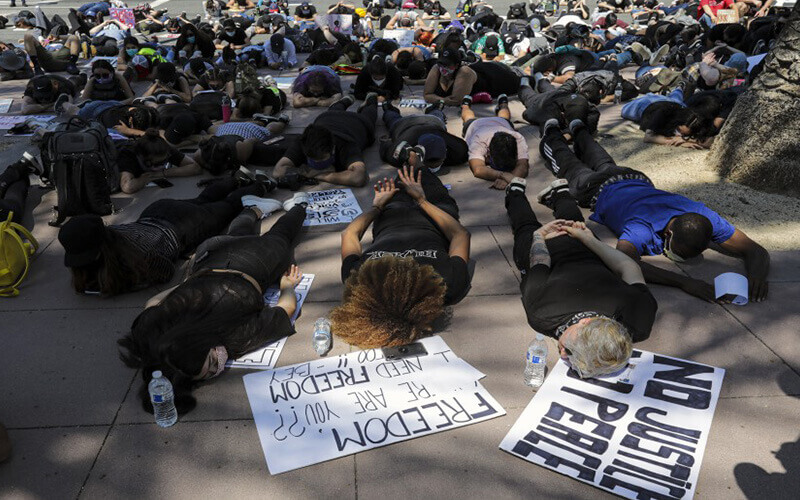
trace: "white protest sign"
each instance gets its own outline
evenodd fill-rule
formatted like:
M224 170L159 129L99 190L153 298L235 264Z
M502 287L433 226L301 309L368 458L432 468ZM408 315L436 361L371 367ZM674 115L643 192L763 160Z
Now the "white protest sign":
M314 226L343 223L347 223L351 222L363 212L351 189L347 188L342 189L333 189L313 192L309 192L311 199L306 211L307 214L304 223L305 226Z
M391 39L396 41L400 47L411 47L414 42L415 30L409 29L390 29L388 30L384 30L382 38L387 39Z
M11 106L13 102L13 98L7 98L9 99L4 99L0 100L0 113L7 113L10 109Z
M534 463L626 498L691 499L694 495L700 468L724 374L723 369L634 349L628 368L616 377L580 380L561 359L499 446L502 450Z
M295 77L274 77L277 87L282 90L290 90L293 85Z
M386 360L379 349L360 351L247 375L243 379L270 474L276 474L382 446L491 419L506 414L499 404L476 379L484 375L453 354L440 337L421 340L429 354L396 360Z
M285 344L287 337L282 338L263 347L234 360L228 360L226 366L232 368L269 369L274 367ZM297 305L295 312L290 320L294 323L299 315L301 309L313 282L315 274L303 274L302 279L295 289ZM272 307L276 306L280 295L280 289L276 286L272 286L266 290L264 296L265 304Z
M422 109L427 107L428 103L423 99L410 98L401 99L398 107L406 107Z

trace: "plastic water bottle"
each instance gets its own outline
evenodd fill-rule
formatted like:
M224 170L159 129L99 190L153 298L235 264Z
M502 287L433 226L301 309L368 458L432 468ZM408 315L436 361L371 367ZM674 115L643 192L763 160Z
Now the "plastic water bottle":
M149 395L154 409L155 420L158 425L162 427L169 427L176 423L178 415L174 402L174 395L172 386L169 380L163 376L162 371L153 371L152 378L148 386Z
M524 373L524 378L525 384L531 387L536 388L540 387L544 380L546 368L546 362L548 351L548 347L543 334L537 333L536 338L532 341L528 347L526 359L526 367Z
M313 346L318 355L322 356L330 350L331 346L331 326L330 322L327 318L321 317L315 322L312 343L313 341Z
M225 93L222 97L221 106L223 122L227 124L230 120L232 112L232 101L230 97Z
M614 102L615 104L619 104L621 103L622 91L622 86L621 82L618 82L615 89L614 96Z

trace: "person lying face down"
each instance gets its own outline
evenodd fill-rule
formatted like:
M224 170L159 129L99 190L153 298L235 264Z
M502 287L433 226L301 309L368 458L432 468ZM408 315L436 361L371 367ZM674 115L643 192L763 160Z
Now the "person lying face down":
M582 379L616 372L626 365L632 351L632 343L649 338L657 307L657 303L645 284L641 270L634 260L598 240L583 222L583 216L574 198L570 195L565 180L557 180L538 195L540 202L554 211L555 220L543 225L537 219L525 194L526 180L517 178L512 181L506 193L505 203L514 236L514 260L523 277L521 282L522 300L530 326L536 331L557 339L560 355Z
M244 196L241 201L246 207L230 225L226 234L210 238L200 245L189 264L186 278L181 284L160 293L148 301L143 312L135 319L128 334L118 341L123 362L130 367L142 370L142 384L138 393L145 411L153 412L147 389L153 371L160 370L173 383L177 413L184 414L195 407L196 402L191 392L196 385L221 374L228 359L234 359L295 332L291 319L297 305L294 289L303 277L299 267L290 264L293 244L302 227L306 214L308 194L298 193L284 204L276 200ZM281 207L287 211L266 234L259 236L260 219ZM275 307L264 304L265 289L275 283L280 283L280 296Z
M400 170L397 181L385 179L376 184L373 207L354 220L342 234L342 279L345 284L342 305L334 309L330 315L332 332L346 342L361 348L370 348L406 344L432 332L436 320L442 315L445 306L457 303L467 294L472 279L468 267L471 234L458 222L458 207L438 177L422 166L424 159L412 151L407 165ZM373 241L366 249L362 249L361 238L374 221ZM399 181L403 184L402 192L398 186Z

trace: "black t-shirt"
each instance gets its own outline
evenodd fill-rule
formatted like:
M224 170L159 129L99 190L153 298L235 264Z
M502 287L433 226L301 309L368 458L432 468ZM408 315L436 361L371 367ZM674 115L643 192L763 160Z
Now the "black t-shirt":
M579 312L595 312L618 321L626 326L634 343L649 338L657 309L657 302L645 284L627 284L581 243L566 236L562 236L546 241L552 260L550 268L540 264L530 269L523 283L522 300L530 326L538 332L554 337L557 329Z
M650 130L655 134L670 137L674 136L676 125L674 119L676 112L683 108L681 105L672 101L658 101L651 104L643 111L640 123L640 129L645 131Z
M363 161L363 151L374 142L374 124L370 124L368 120L359 114L345 111L333 110L324 112L315 120L313 124L326 128L333 134L334 150L334 167L336 172L346 170L352 163ZM300 143L298 142L289 147L285 155L297 167L306 163L306 156Z
M687 106L695 108L700 108L706 112L702 114L710 115L717 117L727 118L733 109L737 99L741 94L735 91L726 89L724 90L708 90L695 93L686 99Z
M329 47L327 48L322 48L316 49L311 53L309 55L306 60L309 65L316 65L329 66L337 61L343 54L341 50L337 47Z
M136 179L147 171L159 171L157 170L147 169L135 151L132 144L130 142L119 145L117 149L117 164L120 172L130 172ZM180 165L184 158L184 154L175 148L170 148L170 152L166 162L176 166Z
M71 96L75 96L76 89L72 82L59 75L49 74L45 76L50 80L52 87L51 91L42 93L35 90L33 83L34 78L27 83L23 96L32 97L36 102L41 104L45 103L54 102L60 94L65 93Z
M442 277L446 285L445 304L449 305L459 302L468 292L471 280L467 264L462 258L449 256L449 243L439 229L421 213L419 207L412 206L405 208L390 208L384 211L375 225L381 227L380 231L374 230L373 243L360 255L349 255L342 262L342 281L346 281L352 271L357 269L366 261L386 256L411 257L421 265L431 265L438 275Z
M124 113L132 106L126 105L119 105L105 110L96 117L96 120L102 124L105 128L112 128L118 125L123 119Z
M244 30L240 28L236 28L235 32L232 36L228 35L225 29L223 28L220 33L218 37L219 41L227 42L234 45L244 45L246 40L247 36Z
M354 98L361 100L365 99L366 95L371 92L375 92L379 95L394 100L400 96L404 83L402 75L398 69L391 65L387 67L387 73L384 80L380 86L377 86L372 79L372 76L368 68L363 69L359 74L356 80L354 90Z
M436 117L428 115L415 115L405 117L396 123L390 131L392 140L388 143L388 147L381 146L381 156L384 161L398 168L402 166L392 155L393 150L399 143L404 141L414 145L418 144L418 140L422 135L429 134L438 135L444 139L447 150L447 155L444 161L445 166L460 165L468 161L468 146L463 139L447 132L446 125Z
M301 5L297 6L295 10L295 16L302 19L311 19L317 12L315 6L309 4L305 5Z
M555 73L558 75L562 75L570 71L574 71L576 73L589 70L595 63L594 58L590 52L585 51L576 52L556 53L556 68Z
M188 104L178 103L161 105L158 109L159 122L158 126L165 131L165 138L172 143L175 144L192 135L200 133L208 129L213 124L208 116L192 110Z

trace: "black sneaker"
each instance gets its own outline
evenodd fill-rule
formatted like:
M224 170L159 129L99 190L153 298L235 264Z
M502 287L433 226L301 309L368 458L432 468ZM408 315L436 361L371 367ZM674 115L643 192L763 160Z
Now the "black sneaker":
M26 151L24 152L21 160L19 161L22 163L28 168L29 172L38 176L42 176L44 172L44 168L42 163L40 159L36 156Z
M270 192L276 189L278 185L277 181L263 170L259 169L255 169L254 173L255 181L260 184L264 186L266 193Z
M526 190L527 180L519 177L514 177L506 188L506 195L512 194L510 193L515 192L519 192L524 194Z
M400 110L392 104L392 102L388 100L387 100L382 103L382 105L384 112L387 111L393 111L399 113L400 113Z
M65 93L61 93L57 98L54 104L53 108L56 114L61 114L63 111L63 107L65 103L69 102L70 96Z
M358 112L359 112L366 107L370 105L377 105L378 101L378 94L373 92L369 92L362 103L358 108Z
M65 71L68 73L72 75L76 75L80 74L80 70L77 67L75 63L70 63L66 66Z
M500 94L497 99L497 104L495 108L495 114L497 114L503 107L504 106L508 106L508 96L505 94Z
M471 107L473 100L471 95L465 95L465 96L462 100L461 105Z
M429 104L425 109L425 114L429 114L434 111L438 110L439 111L443 111L445 107L445 104L443 100L439 100L439 101L433 104Z
M349 94L344 96L329 106L329 109L339 104L340 103L345 103L345 107L348 108L354 104L355 100L353 96Z
M585 128L587 126L586 125L582 120L578 119L573 119L575 120L570 121L568 128L569 128L570 136L575 137L576 132L581 128Z
M541 204L549 208L553 209L553 203L554 199L557 194L569 191L568 182L566 179L556 179L547 187L538 193L537 197L537 201Z
M562 128L558 119L556 118L549 118L543 125L540 130L541 132L541 137L543 137L547 134L549 130L553 129L561 132Z

